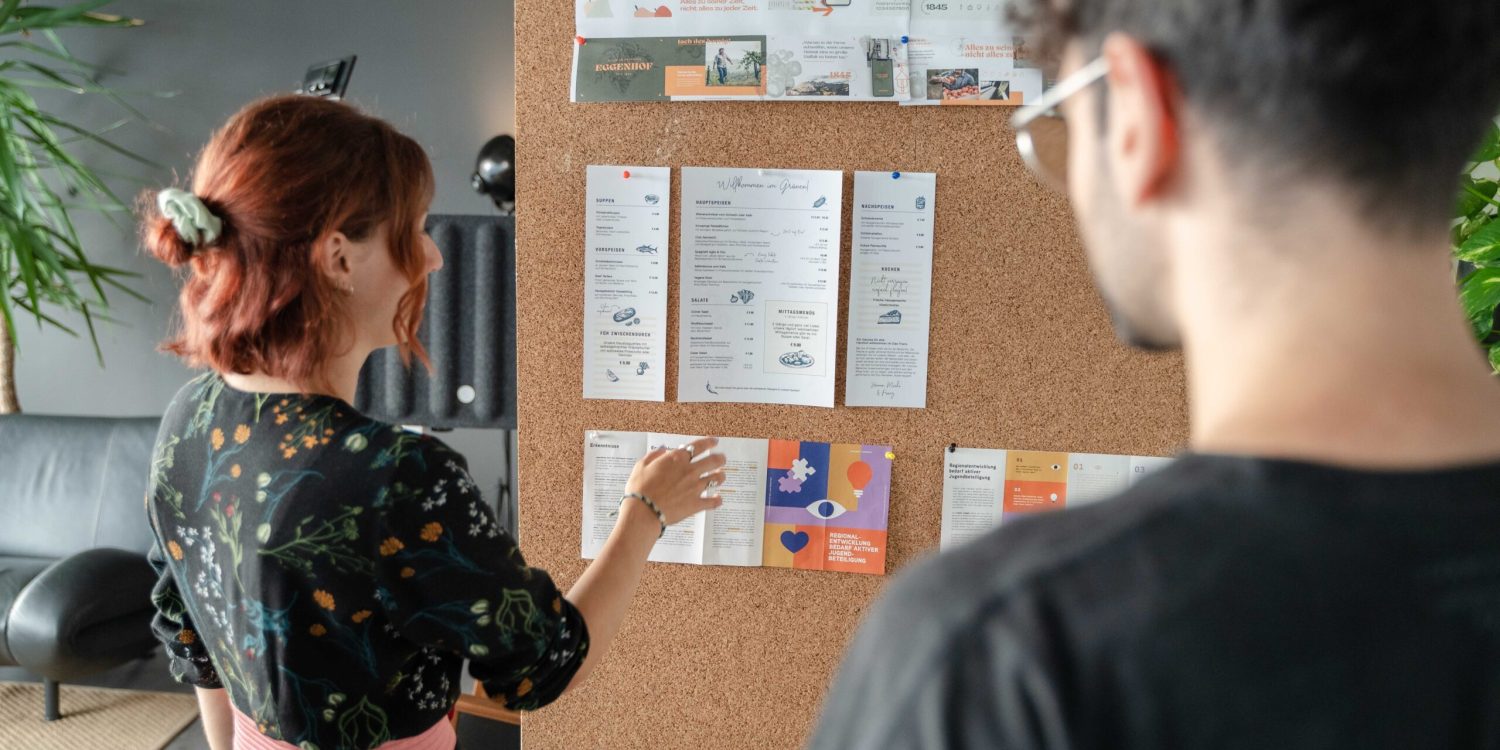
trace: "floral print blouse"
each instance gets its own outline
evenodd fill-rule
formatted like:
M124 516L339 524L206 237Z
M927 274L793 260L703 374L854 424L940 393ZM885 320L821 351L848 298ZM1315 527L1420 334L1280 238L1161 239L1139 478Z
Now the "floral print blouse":
M457 699L463 659L490 695L517 709L536 709L559 696L586 656L588 641L584 620L543 571L527 566L513 538L499 527L459 455L437 440L362 416L344 401L330 396L241 392L211 372L190 382L177 394L164 417L155 451L147 507L157 543L151 556L160 576L152 596L157 612L152 628L166 647L175 679L204 688L226 688L235 707L253 719L261 733L312 750L360 750L421 733L443 717Z

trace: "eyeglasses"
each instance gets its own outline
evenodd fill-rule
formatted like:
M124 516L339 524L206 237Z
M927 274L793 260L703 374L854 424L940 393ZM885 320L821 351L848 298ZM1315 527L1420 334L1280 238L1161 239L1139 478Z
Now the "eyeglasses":
M1015 133L1017 149L1028 168L1043 182L1061 191L1065 191L1067 184L1067 126L1058 108L1064 100L1104 78L1109 70L1108 61L1101 56L1065 78L1045 93L1035 103L1023 106L1010 119Z

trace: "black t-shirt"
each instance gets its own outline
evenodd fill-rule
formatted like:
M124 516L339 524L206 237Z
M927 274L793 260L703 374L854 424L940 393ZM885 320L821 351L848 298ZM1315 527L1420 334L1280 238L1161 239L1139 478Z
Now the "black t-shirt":
M1020 520L948 554L925 560L898 577L857 635L828 697L812 748L978 748L1006 750L1041 748L1500 748L1500 464L1421 472L1363 472L1303 463L1189 454L1108 503Z

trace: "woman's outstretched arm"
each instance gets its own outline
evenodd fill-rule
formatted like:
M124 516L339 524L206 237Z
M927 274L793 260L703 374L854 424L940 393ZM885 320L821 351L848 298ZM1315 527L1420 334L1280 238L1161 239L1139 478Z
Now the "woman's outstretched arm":
M661 531L660 520L644 503L634 498L625 498L617 523L600 554L568 592L567 597L583 617L589 632L590 647L584 661L567 686L568 691L582 683L609 650L637 589L647 558ZM716 493L704 489L721 485L724 479L723 468L726 462L723 454L709 454L718 440L707 437L692 443L692 452L660 450L652 451L636 465L625 491L650 497L664 513L668 526L701 511L718 507L723 501Z

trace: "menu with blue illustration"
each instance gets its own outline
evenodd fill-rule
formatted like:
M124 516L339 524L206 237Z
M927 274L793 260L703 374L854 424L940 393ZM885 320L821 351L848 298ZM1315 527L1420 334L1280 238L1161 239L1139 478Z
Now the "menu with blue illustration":
M717 490L724 500L722 507L694 515L668 528L651 552L651 561L707 565L762 566L884 575L891 475L894 456L889 446L723 437L714 451L726 455L725 483ZM589 431L585 433L583 500L582 557L596 558L614 525L627 481L636 462L655 447L675 448L693 440L694 436L638 432Z
M678 401L764 403L833 407L836 375L843 172L835 170L798 170L684 167L682 171L679 284Z

